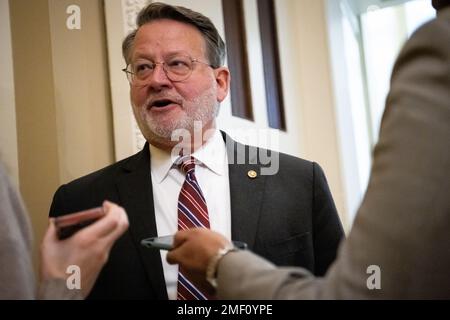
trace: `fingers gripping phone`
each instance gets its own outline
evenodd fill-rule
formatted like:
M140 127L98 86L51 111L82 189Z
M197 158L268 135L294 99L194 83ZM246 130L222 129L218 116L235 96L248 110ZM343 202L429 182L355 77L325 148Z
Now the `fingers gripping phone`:
M173 235L168 235L170 236L153 237L141 240L141 245L142 245L148 248L151 248L163 250L171 250L173 247ZM247 249L247 245L245 242L237 241L232 241L233 245L238 248L241 249Z
M61 241L68 238L81 229L93 223L98 220L105 215L105 213L102 207L95 208L61 216L55 218L55 224L57 236Z

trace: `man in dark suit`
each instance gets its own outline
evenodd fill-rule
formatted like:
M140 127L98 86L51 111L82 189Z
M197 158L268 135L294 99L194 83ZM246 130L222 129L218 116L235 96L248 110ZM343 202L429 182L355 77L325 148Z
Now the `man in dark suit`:
M54 197L49 215L56 216L97 206L105 199L116 202L126 209L130 223L130 231L117 242L91 294L90 298L119 298L172 299L179 298L178 267L169 265L165 260L166 253L142 247L140 243L143 238L173 234L182 227L180 216L181 195L193 200L191 193L187 195L184 186L189 180L207 207L201 211L198 198L190 202L205 215L210 228L225 234L229 239L247 242L249 248L279 265L292 265L305 267L316 275L323 275L335 257L338 244L344 235L323 171L320 165L286 155L241 145L216 129L215 120L219 106L228 93L230 77L228 68L224 67L225 45L211 21L202 15L185 8L153 3L138 14L138 29L127 36L123 43L123 52L127 65L126 71L130 84L131 99L136 120L147 142L143 150L135 155L59 188ZM178 167L187 156L195 159L196 165L192 175L184 175Z

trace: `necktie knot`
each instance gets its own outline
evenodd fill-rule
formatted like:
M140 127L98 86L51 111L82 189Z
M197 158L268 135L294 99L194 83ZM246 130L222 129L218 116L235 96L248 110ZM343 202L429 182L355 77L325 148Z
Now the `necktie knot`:
M195 168L195 158L191 156L192 157L187 157L180 162L179 166L183 173L186 175L189 173L194 172Z

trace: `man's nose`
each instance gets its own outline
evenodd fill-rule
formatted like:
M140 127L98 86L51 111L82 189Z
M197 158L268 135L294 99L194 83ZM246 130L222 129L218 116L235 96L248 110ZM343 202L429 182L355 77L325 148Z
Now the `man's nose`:
M158 91L166 87L172 87L172 83L168 77L164 69L164 65L162 63L158 63L157 65L156 63L154 69L148 81L149 81L149 85L153 90L157 90Z

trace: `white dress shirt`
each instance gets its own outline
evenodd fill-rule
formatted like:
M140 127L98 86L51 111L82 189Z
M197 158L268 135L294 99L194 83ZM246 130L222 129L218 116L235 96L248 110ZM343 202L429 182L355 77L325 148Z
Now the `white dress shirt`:
M195 167L195 175L206 200L211 230L219 232L231 240L231 216L229 183L227 155L224 140L217 129L212 137L199 149L191 155L201 163ZM178 231L178 197L185 179L185 175L174 163L178 158L172 158L171 154L150 145L151 163L151 173L156 223L158 236L172 235ZM161 250L162 265L169 299L175 300L177 295L177 287L178 265L169 265L166 260L167 251Z

